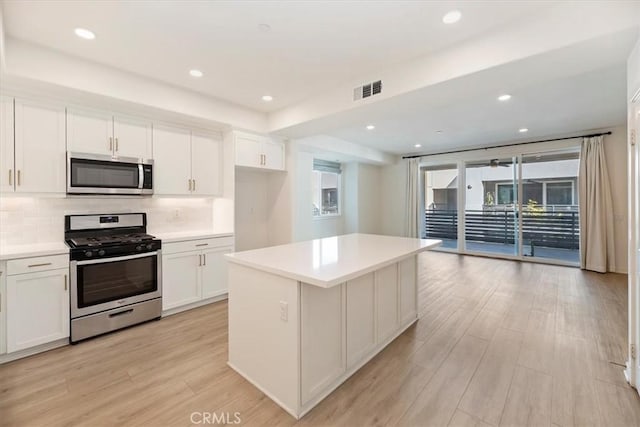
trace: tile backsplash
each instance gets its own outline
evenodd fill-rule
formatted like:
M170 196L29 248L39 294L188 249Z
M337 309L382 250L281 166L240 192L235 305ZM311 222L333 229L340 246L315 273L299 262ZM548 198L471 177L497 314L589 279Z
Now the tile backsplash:
M70 214L95 214L147 212L148 229L150 233L172 232L196 230L209 230L213 228L213 198L161 198L139 197L105 197L75 196L62 198L0 197L0 244L7 245L37 243L64 242L64 216Z

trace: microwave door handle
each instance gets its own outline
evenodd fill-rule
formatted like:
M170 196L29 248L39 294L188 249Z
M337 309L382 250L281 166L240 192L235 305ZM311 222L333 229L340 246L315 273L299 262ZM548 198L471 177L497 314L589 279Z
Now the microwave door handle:
M143 189L144 187L144 172L143 165L139 163L138 166L138 174L139 176L138 189Z

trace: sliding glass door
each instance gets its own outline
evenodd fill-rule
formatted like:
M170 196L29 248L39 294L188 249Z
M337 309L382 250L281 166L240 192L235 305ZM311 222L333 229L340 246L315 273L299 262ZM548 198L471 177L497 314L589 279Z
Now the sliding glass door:
M518 206L518 170L516 157L508 157L476 162L470 162L465 164L465 181L466 187L465 194L464 227L465 245L466 251L507 255L514 256L518 255L519 247Z
M423 176L424 223L423 236L427 238L443 240L442 248L450 250L458 250L458 164L448 164L435 167L422 168Z
M535 154L523 156L522 163L522 184L523 188L522 213L522 254L527 257L550 259L575 263L579 262L579 229L578 184L579 152L560 152Z
M579 260L579 243L580 239L578 197L579 150L567 148L563 151L558 151L506 156L483 160L463 160L435 165L423 166L422 195L424 206L421 228L423 237L443 240L441 249L472 254L483 254L513 258L546 260L566 264L577 264Z

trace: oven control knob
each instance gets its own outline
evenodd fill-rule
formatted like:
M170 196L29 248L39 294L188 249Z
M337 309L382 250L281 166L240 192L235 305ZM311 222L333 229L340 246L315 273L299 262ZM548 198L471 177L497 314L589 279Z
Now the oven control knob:
M90 250L88 251L86 251L85 254L86 257L90 257L94 255L93 254Z
M100 256L104 256L105 254L105 250L99 250L98 255Z
M151 244L147 244L146 247L149 251L150 250L153 248L153 245Z
M136 248L137 251L140 251L144 248L140 245L138 245Z

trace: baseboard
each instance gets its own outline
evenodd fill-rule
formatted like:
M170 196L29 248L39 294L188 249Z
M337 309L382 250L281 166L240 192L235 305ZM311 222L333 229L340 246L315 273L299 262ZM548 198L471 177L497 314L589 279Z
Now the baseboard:
M48 351L69 345L69 338L64 338L52 342L40 345L0 356L0 364L6 363Z
M213 303L228 299L228 293L224 292L226 293L220 295L193 303L178 307L172 308L162 312L162 317L165 317L189 310L207 305Z

